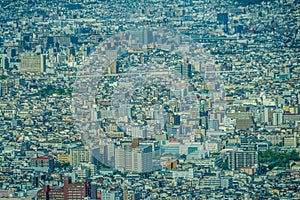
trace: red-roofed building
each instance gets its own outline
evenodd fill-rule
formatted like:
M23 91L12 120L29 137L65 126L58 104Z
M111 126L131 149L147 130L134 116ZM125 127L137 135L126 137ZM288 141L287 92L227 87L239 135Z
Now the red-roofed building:
M70 179L65 179L64 182L64 186L60 188L54 189L53 187L49 186L45 186L40 190L39 190L37 194L37 198L40 200L66 200L85 199L83 198L87 197L87 184L85 183L71 183Z
M43 157L31 158L30 163L30 167L37 168L48 168L48 172L52 172L54 169L54 161L53 157L49 156L45 157L46 156L41 156Z

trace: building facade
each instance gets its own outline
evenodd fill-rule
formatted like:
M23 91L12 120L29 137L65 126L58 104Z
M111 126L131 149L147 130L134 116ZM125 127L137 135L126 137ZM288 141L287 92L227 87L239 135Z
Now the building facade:
M89 150L83 147L75 147L70 149L70 164L73 166L79 166L81 162L82 163L87 163L92 162L92 158L91 154Z
M20 69L21 72L25 72L40 73L46 72L46 56L42 54L38 55L23 54L19 57L21 58Z
M235 150L227 152L228 158L228 165L230 169L234 170L238 170L242 168L256 168L258 164L258 153L255 151L246 151Z
M37 199L42 200L73 200L77 199L77 200L86 198L87 196L87 184L85 183L71 183L70 178L69 180L68 178L64 180L64 186L60 188L55 188L52 186L43 186L43 188L37 192Z

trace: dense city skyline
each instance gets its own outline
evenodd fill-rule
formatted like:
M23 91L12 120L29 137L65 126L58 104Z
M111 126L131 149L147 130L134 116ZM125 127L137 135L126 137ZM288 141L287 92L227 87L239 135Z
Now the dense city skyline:
M49 200L56 199L110 199L114 200L145 199L299 199L300 157L300 87L299 44L300 40L299 25L299 0L229 0L173 0L167 1L150 0L137 1L57 0L15 1L3 0L0 4L0 165L0 198Z

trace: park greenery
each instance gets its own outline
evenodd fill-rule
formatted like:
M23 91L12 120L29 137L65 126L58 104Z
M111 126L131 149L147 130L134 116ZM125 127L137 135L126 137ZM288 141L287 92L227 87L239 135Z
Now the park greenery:
M54 94L61 95L70 95L72 94L72 90L70 89L60 88L56 88L53 86L50 85L45 88L40 90L36 93L35 92L35 96L39 96L43 97L50 96Z
M282 152L278 152L271 150L266 150L268 151L260 152L258 154L258 159L260 164L262 164L267 165L269 170L271 170L275 167L289 167L290 160L291 161L300 161L300 158L299 153L295 152L297 151Z

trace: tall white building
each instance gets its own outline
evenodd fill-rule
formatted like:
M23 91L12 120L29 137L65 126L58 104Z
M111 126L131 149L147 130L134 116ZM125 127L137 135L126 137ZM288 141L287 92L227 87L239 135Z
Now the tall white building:
M127 144L122 144L121 146L117 146L115 150L115 167L116 169L122 171L120 172L132 171L132 153L130 145L130 143L125 143Z
M283 122L283 112L281 111L277 111L273 113L273 125L281 125Z
M151 145L140 145L136 148L133 148L132 155L133 160L132 165L132 171L140 173L149 172L151 172L153 168L152 161L152 149Z
M264 109L264 121L265 123L269 123L269 110L266 106Z
M134 148L131 147L129 143L122 144L122 145L115 148L115 168L123 172L134 172L141 173L150 172L153 170L152 159L152 149L151 145L140 145Z
M73 166L78 166L82 163L88 163L92 161L92 157L90 151L87 149L83 147L75 147L70 149L70 164Z

